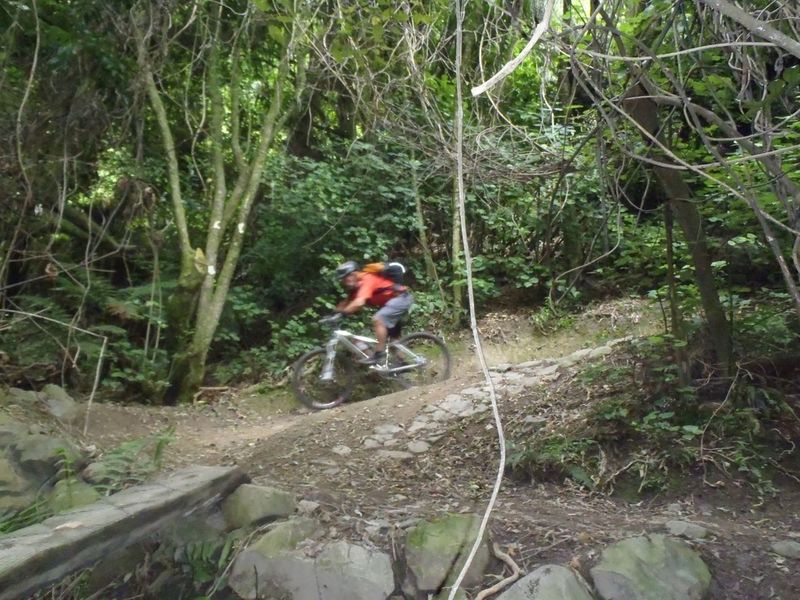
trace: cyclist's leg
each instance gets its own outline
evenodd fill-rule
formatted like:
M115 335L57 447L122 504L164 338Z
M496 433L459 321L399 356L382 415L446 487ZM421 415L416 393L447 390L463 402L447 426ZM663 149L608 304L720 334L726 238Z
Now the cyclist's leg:
M392 341L396 341L398 339L402 336L402 332L403 320L399 320L392 328L388 328L388 340Z
M413 296L408 292L406 292L390 300L382 307L378 311L373 318L376 336L378 342L375 348L376 353L385 351L386 343L390 331L394 330L399 324L402 319L407 313L413 302Z
M385 317L380 315L378 312L373 317L374 330L377 341L374 350L376 355L385 351L387 341L389 333L389 327L385 322Z

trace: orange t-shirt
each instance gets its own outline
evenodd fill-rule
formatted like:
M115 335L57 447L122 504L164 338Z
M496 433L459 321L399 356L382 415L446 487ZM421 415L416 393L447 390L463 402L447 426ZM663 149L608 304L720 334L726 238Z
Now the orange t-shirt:
M354 295L354 298L363 298L367 304L378 307L382 307L391 299L397 295L397 291L405 291L405 287L399 285L388 279L375 274L367 273L359 273L359 286Z

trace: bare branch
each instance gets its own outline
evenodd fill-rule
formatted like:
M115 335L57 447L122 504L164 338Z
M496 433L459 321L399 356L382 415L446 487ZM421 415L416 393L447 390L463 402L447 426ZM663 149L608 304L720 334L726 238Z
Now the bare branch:
M759 20L749 14L737 6L724 0L698 0L714 10L732 19L747 29L752 35L769 41L793 55L800 58L800 42L789 37L765 22Z
M549 26L555 0L547 0L542 21L536 27L529 41L517 57L507 63L494 75L490 79L479 85L472 88L471 93L474 98L492 88L509 75L525 60L541 37Z

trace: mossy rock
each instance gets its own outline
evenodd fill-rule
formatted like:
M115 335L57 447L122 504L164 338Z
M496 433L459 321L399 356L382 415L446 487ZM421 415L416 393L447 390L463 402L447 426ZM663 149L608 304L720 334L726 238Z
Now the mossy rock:
M244 484L236 489L223 503L222 508L226 521L232 528L238 528L280 517L287 517L296 511L296 501L293 494L273 487Z
M70 479L65 479L57 482L50 494L48 502L53 512L57 513L92 504L101 499L101 494L90 485L80 480Z
M707 596L711 580L710 572L700 556L682 541L663 535L650 535L626 539L607 547L602 553L600 563L590 570L598 595L604 600L628 599L633 600L701 600Z
M7 514L12 514L24 509L33 504L35 497L35 490L30 481L21 476L17 471L13 462L4 456L0 455L0 515Z
M31 483L18 473L14 463L5 456L0 455L0 495L11 494L20 494L28 491L31 487Z
M248 547L248 550L257 552L266 558L273 558L285 552L294 550L300 542L313 536L318 531L319 526L312 518L298 517L284 522L280 522Z
M83 457L80 451L71 443L64 439L42 434L25 434L16 436L12 446L14 457L21 468L26 477L43 481L55 475L65 460L72 469L77 469L83 461Z
M67 423L73 422L78 416L79 411L78 406L74 399L61 387L53 384L47 384L42 388L39 397L43 405L50 414L62 422Z
M26 435L26 426L13 418L2 410L0 410L0 451L13 445L19 435Z
M406 542L407 583L418 592L433 592L440 589L446 582L455 580L472 548L480 525L480 518L474 515L468 515L451 513L439 519L420 523L409 532ZM462 583L463 587L470 587L480 582L489 564L490 556L487 538L484 536L478 551Z

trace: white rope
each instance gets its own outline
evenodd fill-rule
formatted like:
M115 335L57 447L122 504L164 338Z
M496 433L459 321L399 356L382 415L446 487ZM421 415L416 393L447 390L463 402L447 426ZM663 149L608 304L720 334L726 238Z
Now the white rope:
M495 387L489 372L477 325L474 296L470 250L466 222L463 158L463 104L461 80L463 11L462 0L456 0L457 23L456 32L456 56L455 65L456 87L456 111L455 116L457 187L457 200L466 272L467 289L470 317L470 324L475 344L475 351L479 361L483 375L489 387L491 405L497 431L500 453L497 474L492 493L478 530L475 541L461 571L449 592L448 600L454 600L460 586L482 542L490 516L496 502L502 482L506 458L505 439L498 406Z

